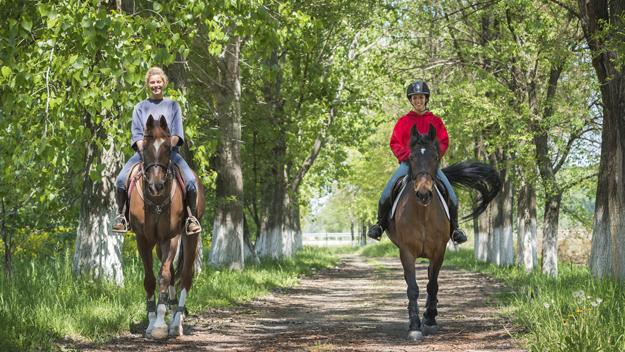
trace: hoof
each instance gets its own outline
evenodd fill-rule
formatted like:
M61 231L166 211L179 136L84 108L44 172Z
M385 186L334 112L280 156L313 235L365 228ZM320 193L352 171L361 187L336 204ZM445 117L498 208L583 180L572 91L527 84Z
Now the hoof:
M154 327L154 329L152 331L151 337L156 340L158 340L163 339L168 337L168 330L166 326L164 327Z
M423 336L434 335L436 335L438 332L438 325L429 326L425 325L422 327L423 335Z
M172 326L169 331L169 335L173 337L183 336L183 329L181 324L180 326L176 327Z
M416 331L409 331L408 335L407 340L412 341L422 341L423 339L423 335L421 331L420 331L414 330Z

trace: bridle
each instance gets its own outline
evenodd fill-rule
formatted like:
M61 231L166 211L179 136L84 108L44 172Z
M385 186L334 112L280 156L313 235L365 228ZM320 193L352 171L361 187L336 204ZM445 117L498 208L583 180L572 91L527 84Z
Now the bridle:
M143 175L144 187L143 191L144 195L144 209L148 210L157 216L157 225L158 223L159 215L163 213L168 207L171 203L171 191L169 191L169 194L166 200L159 204L153 202L147 198L147 191L148 187L147 182L147 174L150 168L155 167L162 167L165 171L165 175L163 181L165 183L174 176L174 170L171 159L167 165L160 163L155 163L145 164L145 156L142 164L143 170ZM153 137L153 134L144 134L144 137ZM146 152L145 145L143 149L144 155ZM170 136L169 132L166 136Z

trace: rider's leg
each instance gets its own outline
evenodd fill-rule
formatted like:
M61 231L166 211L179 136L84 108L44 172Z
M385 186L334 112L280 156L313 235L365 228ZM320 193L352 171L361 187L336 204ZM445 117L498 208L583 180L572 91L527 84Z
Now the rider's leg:
M140 161L140 157L138 153L135 153L129 160L125 165L120 173L117 178L116 183L116 195L118 206L117 216L114 223L112 230L114 232L123 233L129 231L129 223L127 218L126 220L126 214L125 207L128 200L128 196L126 188L126 180L131 167L136 163Z
M184 175L186 186L186 204L189 208L191 215L187 219L187 223L186 228L187 234L193 234L201 232L201 227L197 217L197 187L195 175L184 159L180 156L178 152L174 151L171 154L170 159L175 163L179 165Z
M377 218L378 222L369 229L367 236L371 238L379 241L387 225L389 212L393 206L390 202L390 197L393 185L398 178L407 174L409 169L407 162L402 162L389 181L383 191L378 206L378 213Z
M437 172L438 177L442 180L446 187L449 193L450 202L449 206L450 220L450 237L455 244L461 244L467 241L467 237L459 227L458 222L458 203L456 195L452 187L447 178L444 174L439 168Z

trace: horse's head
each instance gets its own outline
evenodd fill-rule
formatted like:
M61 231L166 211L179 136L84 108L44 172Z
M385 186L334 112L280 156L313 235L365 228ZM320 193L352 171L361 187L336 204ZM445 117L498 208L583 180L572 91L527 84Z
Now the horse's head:
M416 197L420 205L428 205L433 196L433 189L440 160L440 146L436 136L437 134L434 126L431 123L427 134L420 134L415 124L410 131L411 140L410 144L411 152L409 160L410 166L408 176L412 179Z
M170 132L165 117L161 116L159 120L156 120L150 115L146 124L143 139L143 163L145 175L148 183L148 187L149 191L152 196L158 196L163 193L166 180L171 177L170 164L171 145L170 136Z

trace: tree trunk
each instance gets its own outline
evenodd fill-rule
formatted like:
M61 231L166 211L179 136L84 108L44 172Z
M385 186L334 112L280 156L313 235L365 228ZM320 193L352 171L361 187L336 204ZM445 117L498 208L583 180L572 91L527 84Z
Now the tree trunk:
M362 226L361 238L361 242L360 246L362 247L366 246L366 237L367 229L364 221L363 219Z
M501 240L503 229L503 210L502 212L503 204L503 200L502 202L503 195L500 193L491 204L490 209L491 209L490 214L491 225L488 240L488 261L499 266L501 263ZM491 164L495 169L499 169L498 157L493 153L489 157Z
M292 205L284 179L279 179L269 189L270 191L265 194L270 198L265 201L267 207L263 212L263 218L260 238L257 240L256 249L260 257L269 256L276 258L285 257L289 258L293 256L298 248L296 243L297 229L293 228L294 222L291 209Z
M176 52L176 62L168 67L168 76L175 89L179 91L183 97L187 97L187 72L185 64L186 60L182 53ZM193 153L190 149L192 141L185 136L184 135L185 143L180 148L180 154L187 163L191 169L197 172L196 166L194 159ZM197 253L194 263L194 273L198 274L202 272L203 258L202 234L200 232L198 239ZM182 108L183 120L186 120L186 115L188 111L188 104L181 104Z
M533 181L524 179L521 184L521 188L519 192L518 206L517 229L518 233L517 242L517 257L516 264L524 266L526 273L531 273L538 264L537 251L536 205L536 197L535 188ZM519 173L523 179L528 177L521 168Z
M123 234L112 232L113 221L116 216L117 206L115 194L115 180L125 161L123 152L111 145L106 145L102 151L95 142L87 144L85 159L86 159L79 222L72 269L75 273L109 280L119 285L123 285L122 258ZM103 141L107 140L104 128L93 124L89 114L86 119L86 125L91 131L95 141ZM105 168L102 172L102 179L93 181L90 176L90 170L94 169L99 164L104 164Z
M354 239L355 241L354 232L354 221L352 218L350 222L351 240L351 248L355 248L355 246Z
M240 105L241 87L239 65L241 38L232 34L222 54L219 58L221 83L216 95L216 103L217 117L221 134L218 143L216 163L217 176L215 193L216 197L215 215L213 229L212 245L209 253L208 264L216 267L223 266L229 269L239 270L244 268L243 211L243 188L241 146L241 112Z
M490 220L491 206L489 206L485 212L481 214L478 218L478 235L476 236L474 252L475 252L475 258L480 261L487 262L488 260L489 247L490 227Z
M593 274L598 277L607 274L618 280L625 280L625 186L623 182L625 175L625 74L615 65L619 60L618 53L610 48L618 43L605 43L604 40L615 41L616 28L601 38L598 34L604 30L607 25L618 26L625 11L625 1L590 0L578 0L580 20L584 34L593 56L592 61L600 86L604 111L602 137L601 157L595 208L595 220L589 266Z
M548 195L545 204L545 210L543 226L542 264L542 270L543 274L549 275L554 277L558 277L558 249L558 224L561 198L563 194L559 193Z
M474 257L478 260L486 262L488 259L488 250L490 222L490 206L488 209L474 220ZM488 159L484 149L484 139L482 134L480 134L475 141L474 153L477 160L484 161Z
M500 174L504 183L504 189L502 190L501 209L502 225L501 248L501 265L510 265L514 264L514 251L513 240L514 236L513 227L513 212L514 190L514 186L512 182L512 178L509 170L510 166L509 162L505 162L506 168L501 170Z
M245 246L244 251L244 256L245 260L251 259L255 265L260 263L254 244L252 243L251 234L248 226L247 219L248 218L244 217L244 242Z

